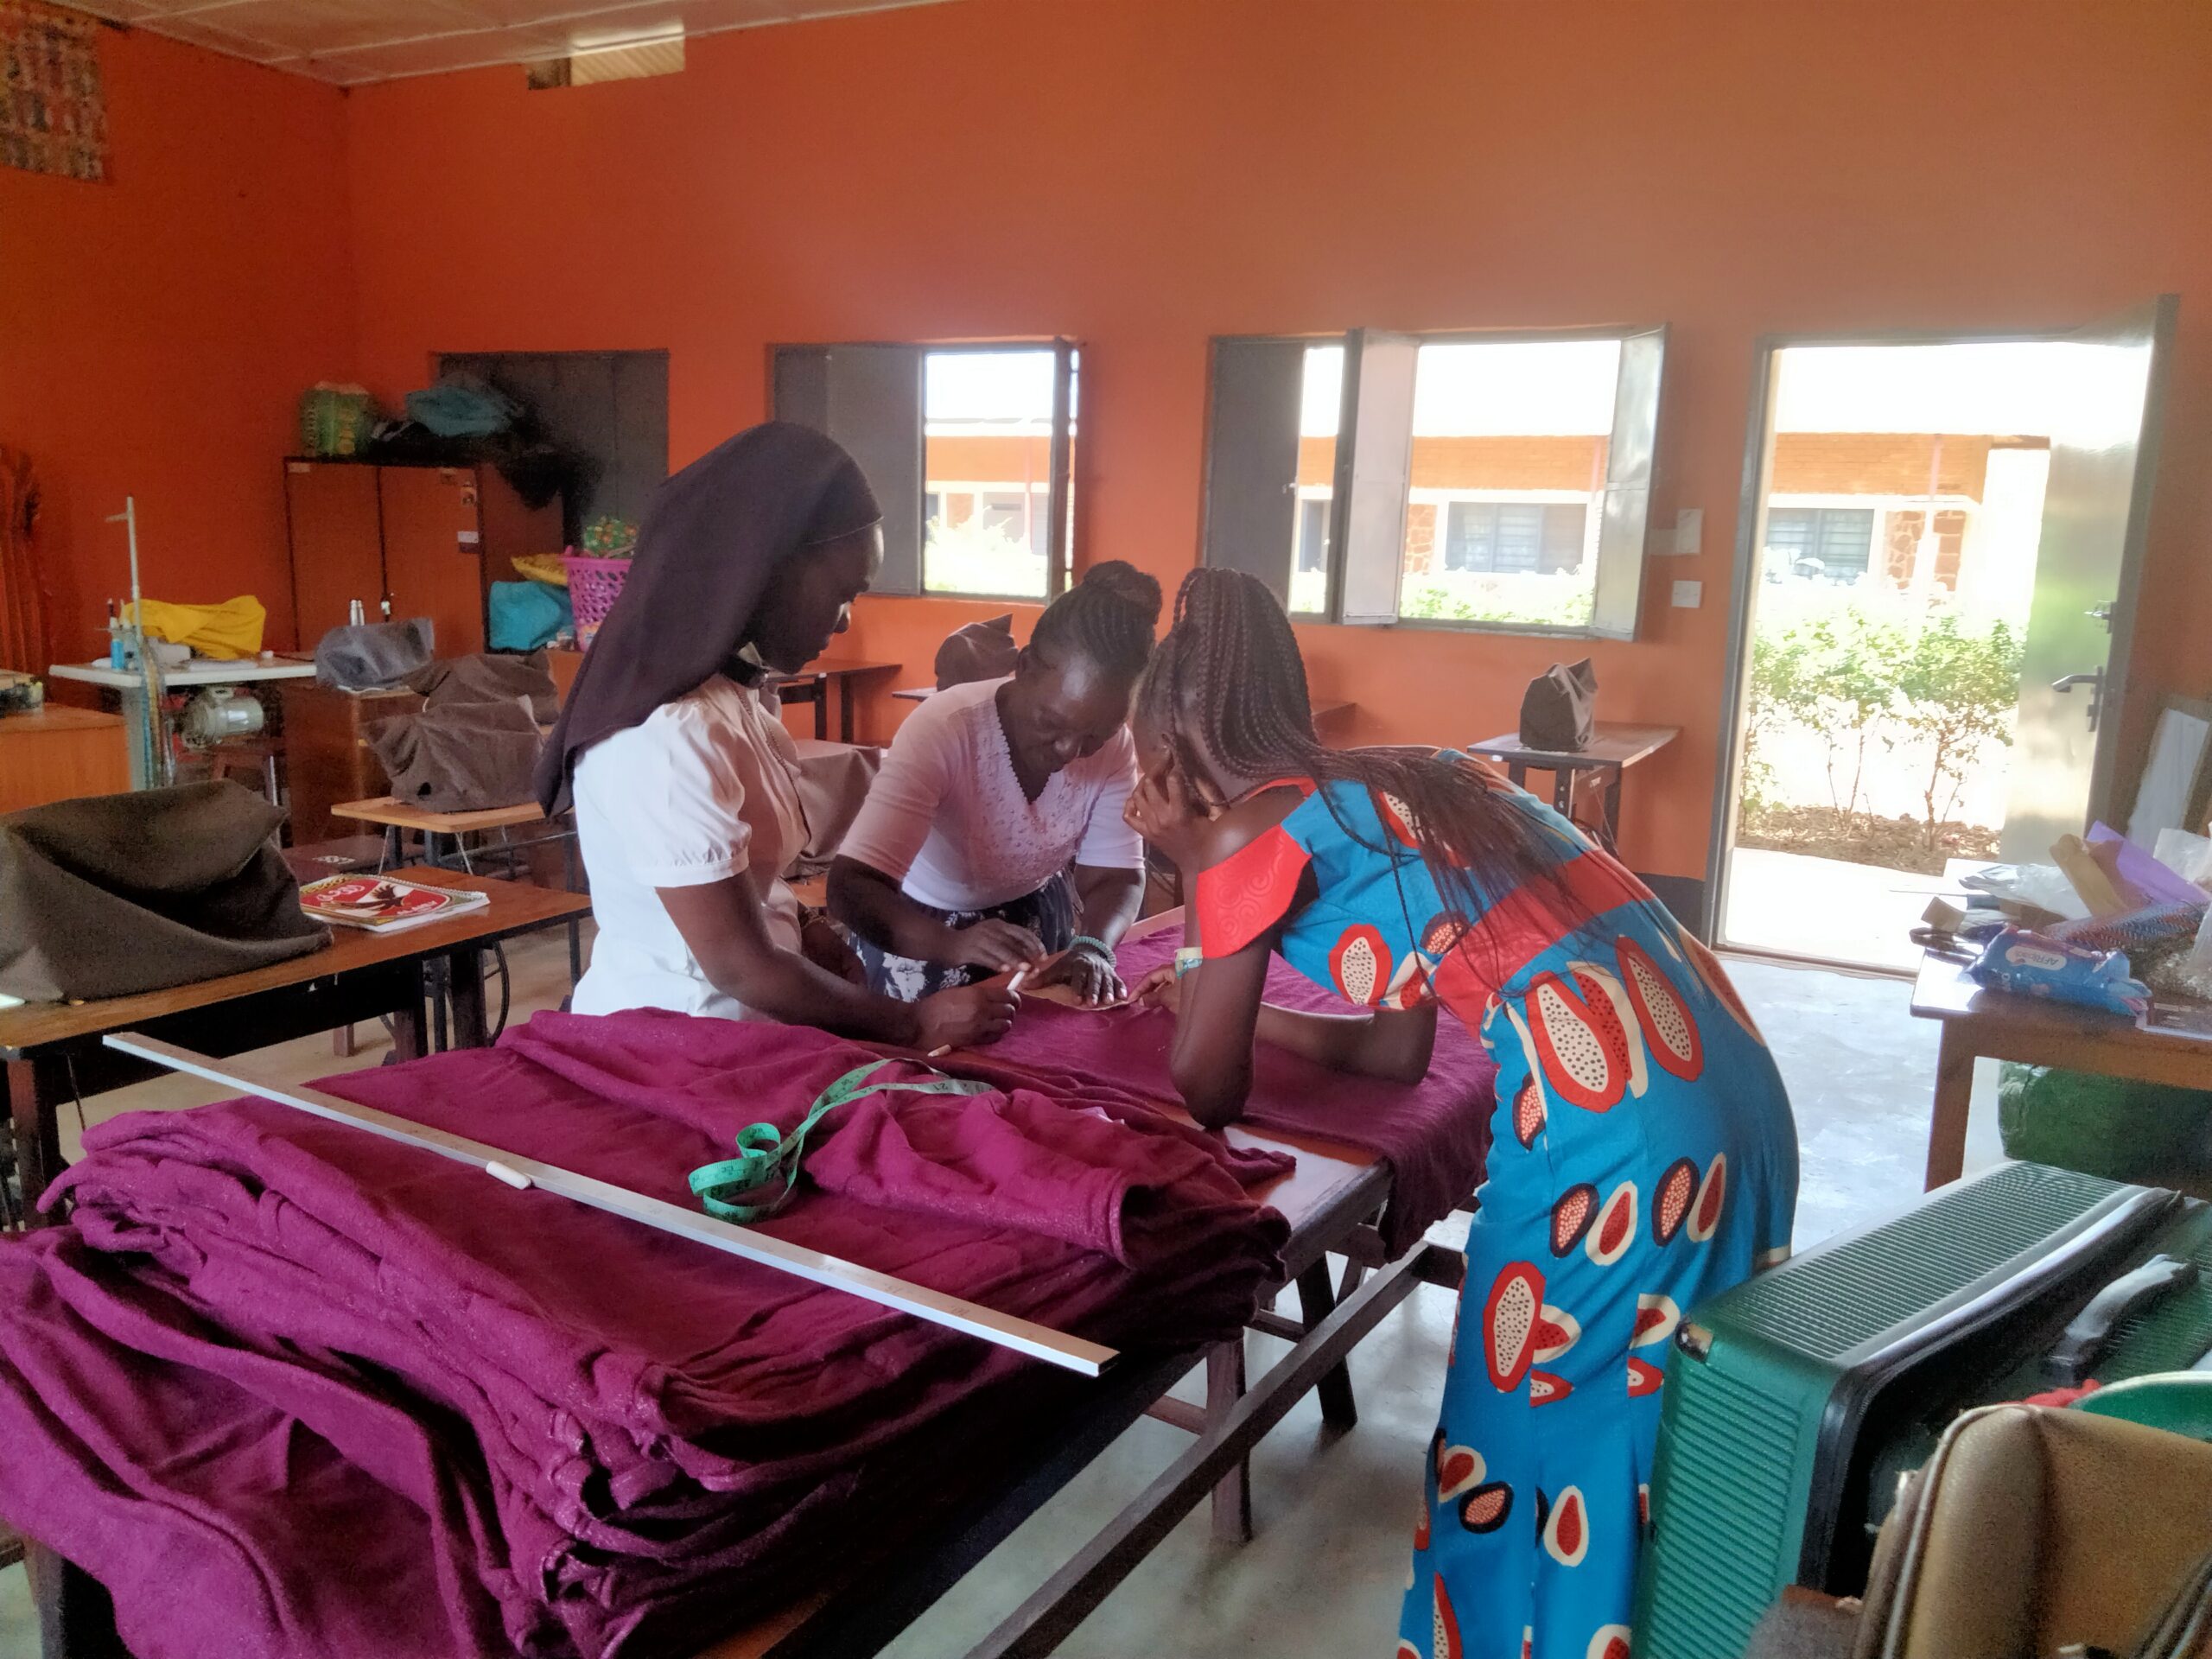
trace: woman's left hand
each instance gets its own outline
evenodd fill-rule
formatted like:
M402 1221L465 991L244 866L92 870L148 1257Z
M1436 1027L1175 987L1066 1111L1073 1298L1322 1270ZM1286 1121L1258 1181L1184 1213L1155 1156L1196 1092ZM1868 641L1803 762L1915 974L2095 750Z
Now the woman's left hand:
M1135 989L1135 999L1144 1006L1164 1008L1172 1014L1179 1014L1180 980L1173 964L1164 963L1150 970Z
M1187 876L1203 865L1204 833L1210 819L1192 794L1179 769L1171 766L1141 778L1124 808L1124 819L1152 847L1173 861Z
M1034 977L1035 985L1068 984L1086 1006L1096 1007L1124 1001L1128 993L1114 963L1093 950L1077 948L1064 951Z
M815 965L856 986L867 983L864 966L842 932L824 912L814 912L803 918L800 935L803 955Z

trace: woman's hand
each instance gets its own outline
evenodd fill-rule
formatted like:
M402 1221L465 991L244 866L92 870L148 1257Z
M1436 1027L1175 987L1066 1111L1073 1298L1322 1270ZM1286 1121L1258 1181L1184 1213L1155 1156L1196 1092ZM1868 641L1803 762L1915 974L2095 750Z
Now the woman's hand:
M1179 769L1171 766L1141 778L1124 809L1124 819L1151 846L1173 861L1187 876L1203 866L1204 835L1211 818L1192 794Z
M915 1046L928 1053L943 1047L966 1048L989 1043L1002 1036L1009 1027L1019 1005L1019 997L1002 984L984 984L949 988L922 999L914 1005L919 1032Z
M866 984L866 976L862 963L842 933L823 912L811 911L803 919L800 934L802 952L810 962L855 986Z
M1093 949L1078 947L1062 953L1028 982L1037 986L1063 983L1069 985L1086 1005L1093 1007L1125 1001L1128 992L1113 962Z
M999 973L1042 962L1048 953L1038 936L1031 931L1003 919L988 918L962 928L950 930L948 934L948 953L938 959L954 963L980 966Z
M1165 1008L1172 1014L1179 1014L1180 995L1180 982L1173 963L1164 963L1149 971L1134 990L1135 1000L1144 1006Z

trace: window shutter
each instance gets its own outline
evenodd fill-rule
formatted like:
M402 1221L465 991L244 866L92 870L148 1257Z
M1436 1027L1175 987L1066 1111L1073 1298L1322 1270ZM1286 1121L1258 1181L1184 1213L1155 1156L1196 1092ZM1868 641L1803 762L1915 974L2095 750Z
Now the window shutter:
M896 344L779 347L774 356L773 397L776 416L809 425L839 441L860 466L883 512L884 563L873 588L881 594L912 594L920 592L923 466L923 353L920 348Z
M1592 634L1625 641L1635 638L1638 621L1666 332L1664 326L1628 334L1622 341L1599 541Z
M1415 337L1362 329L1348 337L1338 450L1332 539L1337 562L1338 620L1347 625L1376 626L1397 620L1411 459L1413 410L1419 342Z
M1261 579L1287 607L1297 512L1295 491L1306 340L1221 338L1213 340L1202 550L1205 564L1244 571Z
M1046 543L1046 601L1059 596L1071 582L1071 461L1077 346L1066 339L1055 339L1052 347L1055 358L1049 455L1049 485Z

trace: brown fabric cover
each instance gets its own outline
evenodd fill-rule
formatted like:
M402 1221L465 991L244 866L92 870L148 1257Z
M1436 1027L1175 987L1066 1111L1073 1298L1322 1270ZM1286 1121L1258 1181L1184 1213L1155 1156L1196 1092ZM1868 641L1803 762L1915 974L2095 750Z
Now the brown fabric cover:
M540 726L527 700L518 698L503 702L454 703L379 723L370 731L370 740L390 779L391 797L410 805L437 812L472 811L520 804L533 798L534 773L542 746Z
M799 760L796 790L809 829L805 848L785 874L789 880L799 880L825 872L859 811L881 763L882 749L810 739L794 740Z
M466 703L507 702L527 698L537 724L550 725L558 715L558 696L543 649L525 655L489 653L437 660L408 674L404 683L424 697L426 709L434 709Z
M957 685L1003 677L1014 671L1018 649L1012 634L1013 613L964 625L950 634L941 645L933 661L937 690L944 690Z
M1555 664L1531 681L1524 695L1520 717L1519 739L1528 747L1554 752L1576 752L1586 747L1592 734L1594 695L1598 685L1592 661L1586 658L1571 665Z
M222 781L60 802L0 817L0 991L30 1001L92 1000L155 990L261 967L321 948L328 934L301 912L296 883L272 839L283 814L235 783Z

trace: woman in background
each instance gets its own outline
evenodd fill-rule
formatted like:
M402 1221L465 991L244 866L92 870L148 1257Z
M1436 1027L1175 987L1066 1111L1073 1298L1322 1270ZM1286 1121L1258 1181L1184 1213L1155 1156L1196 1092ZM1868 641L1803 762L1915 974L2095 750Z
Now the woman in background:
M1440 1005L1478 1035L1498 1065L1493 1134L1415 1538L1413 1584L1402 1612L1400 1656L1625 1659L1667 1344L1683 1311L1787 1251L1797 1176L1795 1128L1777 1068L1718 962L1627 871L1556 813L1460 754L1410 750L1327 750L1313 738L1305 673L1287 619L1262 582L1239 572L1200 569L1189 577L1140 695L1135 726L1142 772L1130 819L1182 871L1191 902L1185 952L1143 988L1179 1014L1172 1062L1178 1089L1202 1123L1233 1121L1249 1090L1255 1038L1340 1069L1411 1082L1426 1073ZM1300 1014L1263 1004L1269 957L1275 956L1368 1011L1344 1016Z
M539 766L538 798L550 815L573 802L599 930L591 963L572 1000L579 1014L648 1007L727 1018L760 1017L925 1049L991 1040L1010 1024L1016 1000L1001 988L964 988L915 1004L868 991L849 949L824 917L804 916L781 875L807 840L796 785L798 759L766 673L798 671L848 626L849 607L880 564L880 511L857 466L834 441L802 426L772 422L742 432L671 477L654 497L624 588L594 642Z
M1115 945L1136 915L1143 888L1142 845L1122 816L1137 771L1127 722L1135 682L1148 659L1162 600L1158 582L1119 560L1100 564L1045 610L1008 677L952 686L931 696L903 724L829 874L830 907L858 938L872 988L909 1000L1057 955L1034 983L1067 982L1088 1003L1118 1001L1125 993L1115 967Z

